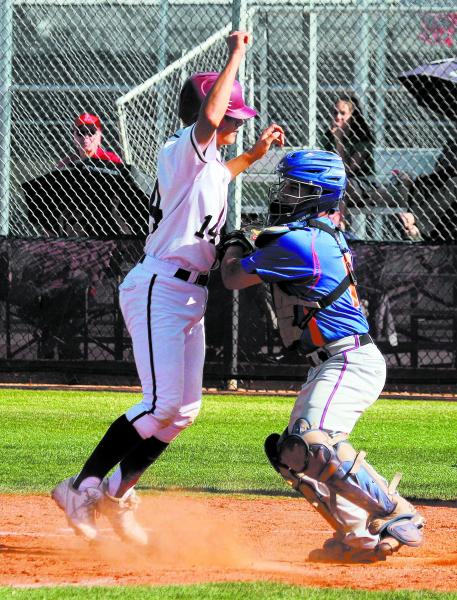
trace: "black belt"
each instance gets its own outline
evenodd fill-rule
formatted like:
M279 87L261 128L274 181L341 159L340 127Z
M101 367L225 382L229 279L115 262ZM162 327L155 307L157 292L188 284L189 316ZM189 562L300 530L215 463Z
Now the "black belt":
M360 346L364 346L374 342L370 335L371 334L366 333L365 334L359 335L359 340Z
M192 274L191 272L181 268L179 268L174 274L173 276L187 282L191 278ZM193 283L197 285L203 286L207 286L209 279L209 273L200 273L197 277ZM143 263L146 256L147 255L143 255L139 261L139 263Z
M368 333L364 333L366 334L358 335L359 341L359 347L374 343L372 338L371 337ZM319 358L321 362L324 362L330 358L336 355L332 355L328 354L324 348L321 348L316 351ZM353 334L356 335L358 334Z
M174 276L184 281L188 281L192 274L191 272L181 268L180 268L175 272ZM202 273L197 276L196 280L191 283L202 286L207 286L209 279L209 274L205 273Z

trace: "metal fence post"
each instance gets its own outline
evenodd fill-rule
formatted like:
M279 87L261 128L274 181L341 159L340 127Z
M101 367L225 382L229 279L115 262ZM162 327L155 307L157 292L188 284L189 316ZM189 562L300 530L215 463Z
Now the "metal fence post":
M369 84L370 60L370 54L371 32L370 27L372 19L368 10L362 10L369 7L370 0L360 0L359 3L361 9L357 27L357 37L360 41L354 68L354 90L360 102L362 109L366 109L367 105L367 92Z
M229 187L228 203L227 224L226 226L228 230L239 229L241 225L242 185L242 173L238 177L233 180ZM234 290L232 296L232 301L231 320L232 324L231 371L232 374L238 372L238 345L239 323L239 294L238 290ZM239 30L245 30L247 23L247 0L234 0L232 6L232 28L234 31ZM236 144L230 148L229 153L230 157L236 156L243 151L243 128L241 128L238 134ZM244 84L246 69L244 60L239 67L238 75L238 79L242 85ZM235 390L238 386L237 379L233 378L227 382L227 388Z
M308 92L308 143L309 147L315 147L317 143L317 67L318 49L317 26L317 14L313 9L314 2L311 0L310 4L309 21L309 79L308 83L309 87Z
M269 33L268 26L268 12L264 9L261 14L261 18L258 20L261 38L262 38L257 45L258 51L259 74L258 77L260 90L259 91L260 113L259 117L261 130L265 129L268 125L269 113L269 93L268 86L269 82L268 69Z
M159 11L158 51L157 66L156 72L159 73L163 71L167 65L168 30L169 12L169 0L160 0ZM157 118L157 130L162 132L164 142L172 132L166 130L166 122L167 100L166 96L163 92L164 88L163 82L159 84L159 104Z
M376 27L375 60L375 88L376 92L375 115L375 124L374 128L376 144L378 146L384 146L385 118L386 102L385 98L386 94L386 48L387 26L387 18L385 12L376 15L375 23Z
M11 133L11 95L12 73L12 54L13 50L12 41L13 17L13 9L12 0L0 0L0 200L1 204L0 211L0 235L7 235L9 231L9 206L10 184L10 155Z
M168 38L169 18L169 0L160 0L159 13L159 32L158 41L159 45L158 50L158 63L157 72L163 71L167 64L167 47L169 42Z
M229 200L227 218L227 227L230 229L238 229L241 223L242 187L242 175L240 175L230 184L229 193ZM234 0L232 7L232 28L234 31L239 30L245 30L247 25L247 0ZM235 145L229 149L229 156L236 156L243 151L243 127L239 131ZM239 68L238 75L238 79L244 87L246 68L245 60L243 60Z
M256 44L257 36L249 53L249 59L246 63L245 82L245 89L246 103L250 106L255 106L255 93L254 89L255 85L255 75L254 71L255 67L255 61L254 57L256 52ZM254 119L249 119L245 125L244 129L243 136L247 144L252 145L255 143L255 128L256 124ZM255 25L252 11L249 10L247 22L247 31L254 31Z

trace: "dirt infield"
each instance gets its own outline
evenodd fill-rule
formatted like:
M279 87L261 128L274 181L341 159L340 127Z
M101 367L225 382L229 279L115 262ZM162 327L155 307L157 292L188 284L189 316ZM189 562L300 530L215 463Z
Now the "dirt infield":
M241 497L172 492L144 495L138 517L150 531L151 543L147 548L138 550L117 540L105 521L100 520L104 541L97 546L89 545L71 532L63 515L49 498L42 496L1 496L0 555L0 585L14 586L71 584L82 585L184 584L210 582L266 580L312 586L370 589L416 589L457 592L457 502L439 506L417 506L427 518L426 543L419 551L407 548L385 562L372 565L333 565L309 562L306 557L311 549L320 547L331 534L326 523L300 498L250 496Z

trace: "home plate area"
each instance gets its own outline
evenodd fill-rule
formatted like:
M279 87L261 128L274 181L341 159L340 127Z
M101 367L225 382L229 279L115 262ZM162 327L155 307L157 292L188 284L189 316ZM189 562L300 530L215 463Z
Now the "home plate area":
M51 499L45 496L5 495L0 498L3 513L0 534L0 550L2 557L0 572L0 585L19 587L78 585L163 585L231 581L274 581L308 586L382 590L409 589L457 592L457 503L451 502L417 504L418 509L427 519L424 546L419 549L404 547L395 555L380 563L351 565L310 562L307 557L310 551L321 546L332 534L326 522L301 498L215 495L201 493L152 491L142 493L138 519L148 531L150 540L149 546L139 548L120 541L101 516L98 522L102 536L100 543L90 544L75 535Z

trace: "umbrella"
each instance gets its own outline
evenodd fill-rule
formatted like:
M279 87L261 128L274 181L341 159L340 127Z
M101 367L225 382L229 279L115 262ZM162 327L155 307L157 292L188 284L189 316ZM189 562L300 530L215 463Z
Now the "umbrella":
M430 108L442 117L457 120L457 58L439 60L419 66L412 70L403 73L399 76L399 80L416 99L420 105Z
M87 160L76 163L73 167L54 171L24 183L22 187L27 205L29 222L39 234L55 236L114 237L124 234L145 235L147 227L148 200L146 196L136 185L127 166L117 165L99 160Z

